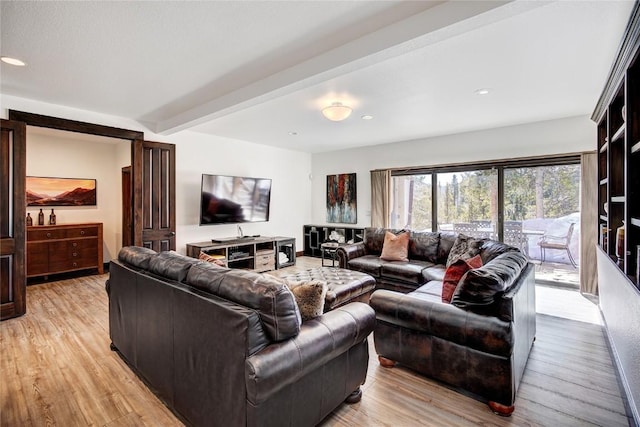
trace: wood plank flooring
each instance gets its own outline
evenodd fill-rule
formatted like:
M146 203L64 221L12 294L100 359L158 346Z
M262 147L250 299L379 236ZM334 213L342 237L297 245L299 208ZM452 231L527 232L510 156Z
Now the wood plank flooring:
M157 399L116 354L109 349L107 297L103 284L109 275L98 275L29 286L27 290L27 312L25 316L0 323L0 426L182 426L181 422ZM491 413L486 405L400 367L385 369L378 365L371 337L369 370L362 401L354 405L341 405L321 425L326 426L623 426L629 426L611 361L600 325L541 314L537 317L538 333L516 401L516 410L511 418L502 418ZM319 265L320 260L301 257L293 270Z

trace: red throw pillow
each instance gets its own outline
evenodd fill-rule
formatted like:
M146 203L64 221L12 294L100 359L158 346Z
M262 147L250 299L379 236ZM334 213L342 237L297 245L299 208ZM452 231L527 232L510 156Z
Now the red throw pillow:
M443 281L442 296L442 303L450 303L454 293L462 276L469 270L478 268L482 266L482 260L479 254L467 260L459 259L449 266L446 270Z

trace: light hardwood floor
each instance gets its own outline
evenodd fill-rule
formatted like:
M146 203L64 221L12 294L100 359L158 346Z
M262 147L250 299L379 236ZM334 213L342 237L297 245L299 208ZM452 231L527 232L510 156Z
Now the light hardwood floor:
M107 300L104 283L108 275L96 275L29 286L27 290L27 312L25 316L0 323L0 400L0 426L38 426L47 425L70 426L178 426L182 424L148 389L109 347ZM537 315L537 336L516 401L516 410L511 418L501 418L491 413L486 405L400 367L386 369L378 366L371 336L369 371L362 400L354 405L342 405L323 421L323 426L579 426L629 426L612 365L600 325L542 314ZM320 260L301 257L294 269L302 269L318 265ZM559 298L553 292L550 298Z

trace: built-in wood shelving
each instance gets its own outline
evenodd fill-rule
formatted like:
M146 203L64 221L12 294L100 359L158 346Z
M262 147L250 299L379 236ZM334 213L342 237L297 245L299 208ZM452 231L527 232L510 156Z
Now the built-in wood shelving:
M612 141L615 142L621 139L625 134L625 124L623 123L620 127L614 134L612 138Z

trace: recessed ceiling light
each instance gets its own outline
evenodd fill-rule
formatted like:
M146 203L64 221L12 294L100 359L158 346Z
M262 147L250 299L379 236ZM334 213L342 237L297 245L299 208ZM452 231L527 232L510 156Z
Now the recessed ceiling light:
M482 89L478 89L474 92L478 95L486 95L490 93L490 89L488 88L480 88Z
M0 60L8 64L16 66L24 66L27 64L26 63L19 59L5 56L1 56L3 57L0 57Z
M298 133L294 131L291 131L287 133L292 136L296 136L297 134Z
M363 120L369 120L373 119L373 116L371 115L362 115L361 118Z

